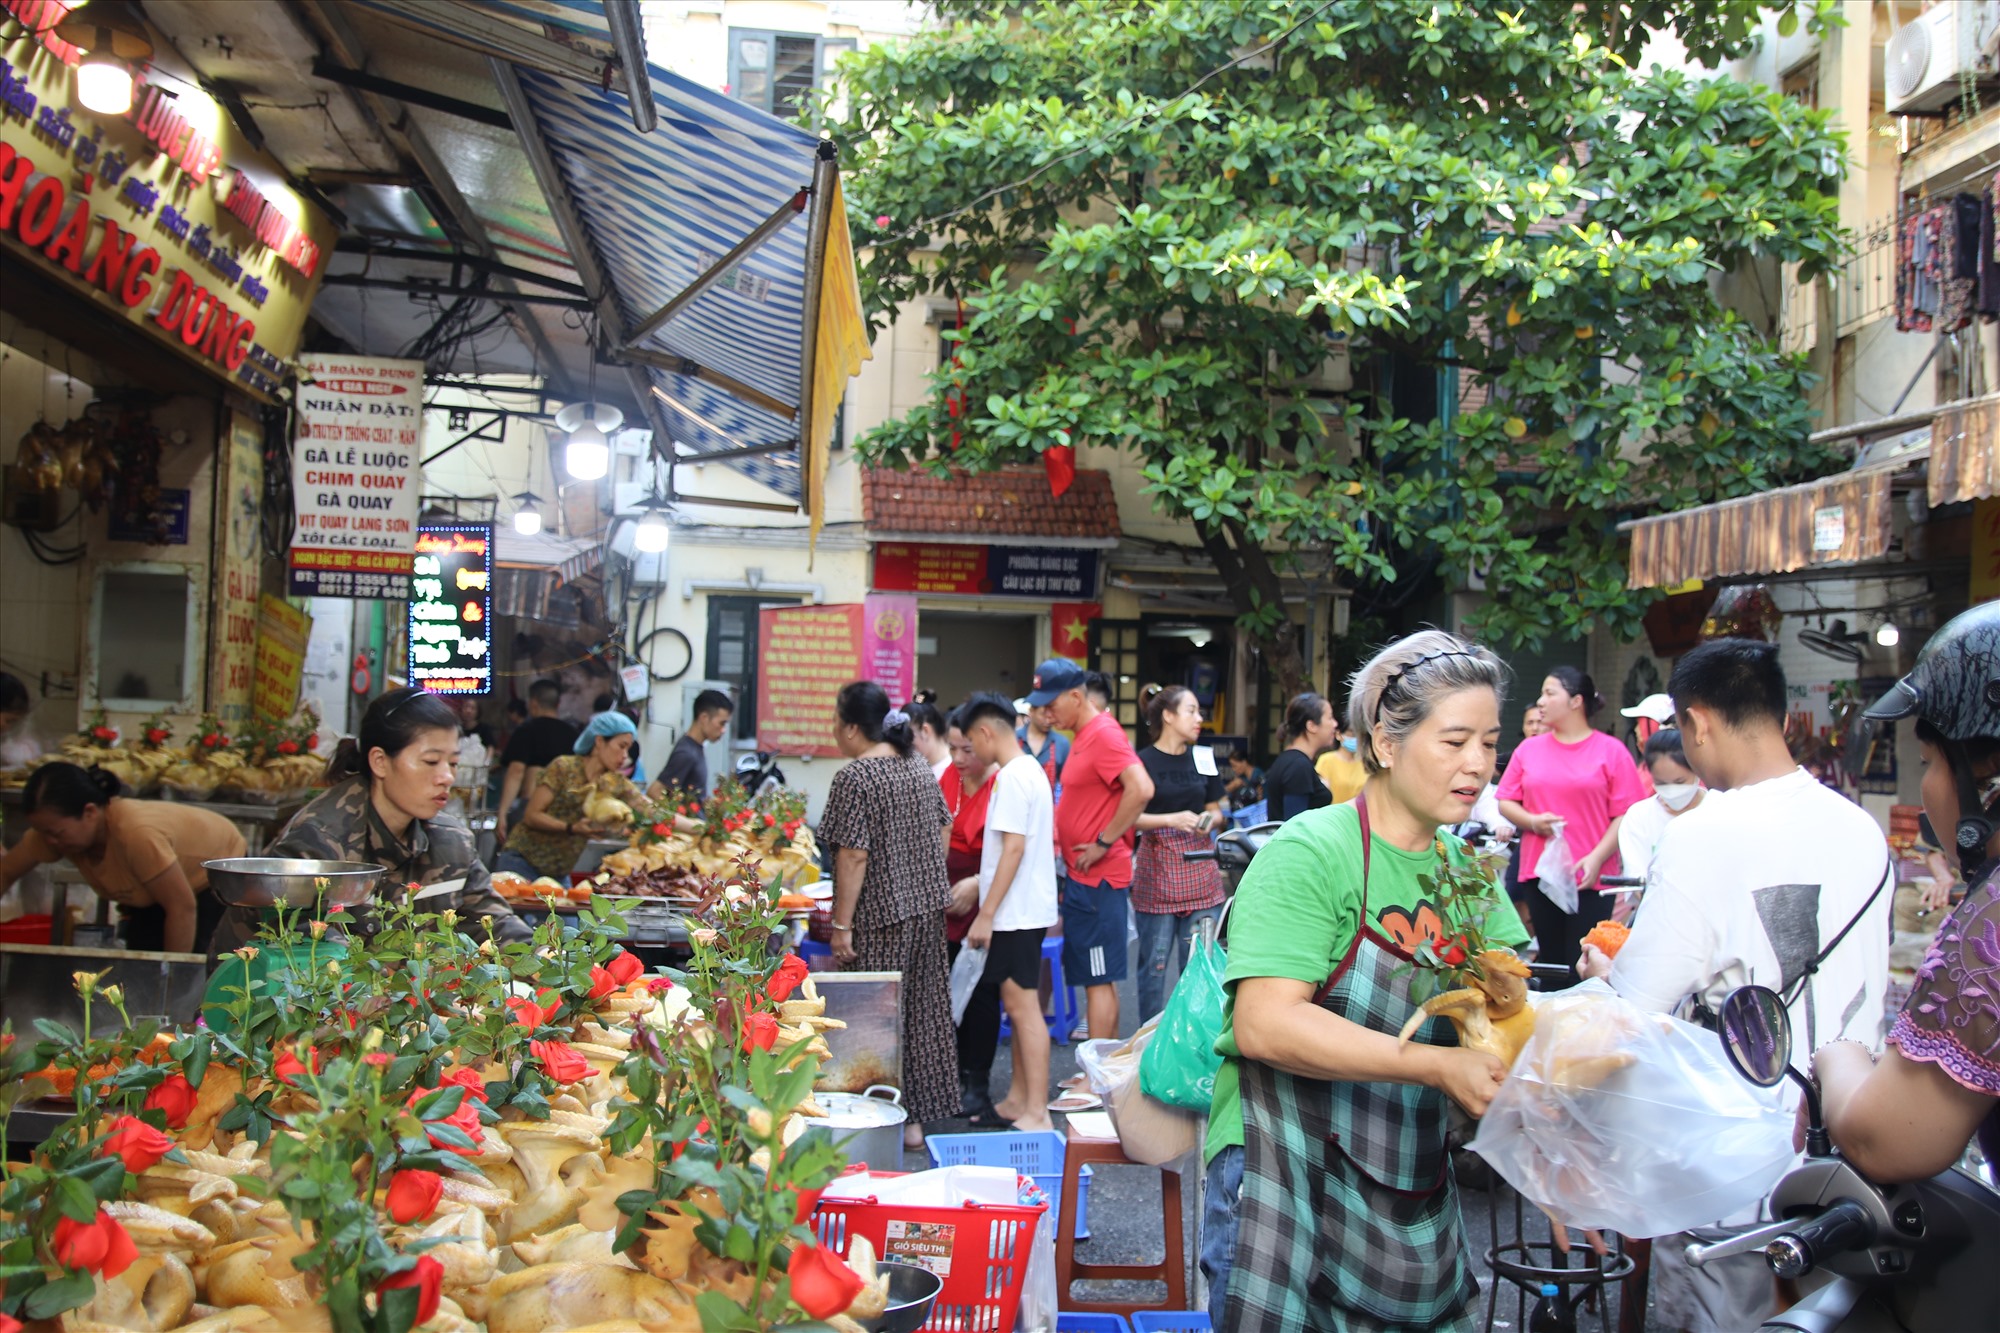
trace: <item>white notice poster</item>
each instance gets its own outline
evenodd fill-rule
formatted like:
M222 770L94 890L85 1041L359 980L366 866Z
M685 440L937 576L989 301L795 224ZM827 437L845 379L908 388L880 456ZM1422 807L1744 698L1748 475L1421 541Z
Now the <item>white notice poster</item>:
M423 362L309 353L301 356L292 480L297 524L290 556L289 592L295 596L401 599L407 597L419 510Z

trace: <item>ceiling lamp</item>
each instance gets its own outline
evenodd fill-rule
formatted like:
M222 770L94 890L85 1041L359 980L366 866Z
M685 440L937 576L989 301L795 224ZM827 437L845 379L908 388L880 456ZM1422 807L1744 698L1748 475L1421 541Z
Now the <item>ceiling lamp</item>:
M1886 648L1896 647L1900 641L1900 630L1892 621L1884 620L1876 629L1874 633L1874 639L1877 645Z
M557 427L569 434L565 455L565 469L574 480L593 481L604 477L609 469L609 445L607 432L614 431L623 423L622 411L614 406L593 402L567 404L555 413Z
M512 497L517 506L513 521L515 531L522 536L531 536L539 533L543 525L543 519L537 507L542 500L531 491L524 490Z
M648 554L658 554L665 551L669 545L670 531L665 515L665 503L657 493L649 493L640 505L642 513L634 533L634 547L640 552Z
M53 30L56 37L86 52L77 68L77 97L83 108L101 115L125 115L133 103L134 67L153 56L154 47L142 23L121 6L101 0L83 9L75 10Z

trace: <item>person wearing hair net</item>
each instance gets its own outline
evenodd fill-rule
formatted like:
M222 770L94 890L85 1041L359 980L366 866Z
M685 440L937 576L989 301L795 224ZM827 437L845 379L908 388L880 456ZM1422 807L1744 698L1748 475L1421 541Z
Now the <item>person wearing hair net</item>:
M621 773L636 731L633 721L620 712L607 711L594 715L574 742L572 754L555 759L544 770L523 814L495 859L495 869L532 879L543 877L562 880L575 865L590 838L624 831L589 817L584 808L594 794L604 795L635 809L646 800L644 793Z

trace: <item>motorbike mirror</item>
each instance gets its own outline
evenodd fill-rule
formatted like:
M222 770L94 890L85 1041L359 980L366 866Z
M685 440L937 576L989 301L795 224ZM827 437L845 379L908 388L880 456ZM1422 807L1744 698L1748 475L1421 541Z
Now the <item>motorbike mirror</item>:
M1719 1013L1725 1051L1732 1065L1748 1080L1761 1087L1773 1087L1787 1077L1792 1043L1791 1023L1780 995L1765 986L1751 985L1736 989L1724 999Z

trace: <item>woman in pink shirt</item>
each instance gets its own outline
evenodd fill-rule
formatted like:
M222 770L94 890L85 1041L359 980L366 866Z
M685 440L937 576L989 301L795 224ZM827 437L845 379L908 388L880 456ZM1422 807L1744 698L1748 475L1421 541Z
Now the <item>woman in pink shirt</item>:
M1578 668L1562 665L1545 678L1538 706L1548 733L1524 740L1514 753L1496 793L1502 815L1521 831L1522 888L1528 899L1539 948L1538 961L1575 967L1583 934L1610 915L1614 897L1595 888L1599 875L1619 873L1618 832L1625 811L1646 796L1626 747L1613 736L1593 729L1588 718L1603 703L1589 676ZM1533 872L1558 824L1576 862L1578 909L1566 913L1539 890Z

